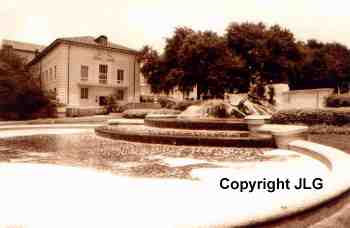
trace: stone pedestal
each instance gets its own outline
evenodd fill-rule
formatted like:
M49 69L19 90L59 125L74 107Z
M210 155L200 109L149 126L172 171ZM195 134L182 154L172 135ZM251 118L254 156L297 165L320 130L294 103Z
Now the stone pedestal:
M274 136L275 142L278 148L287 149L288 149L288 144L293 141L298 140L308 140L308 127L304 126L292 125L284 125L270 124L266 124L255 129L257 132L268 133L272 134Z
M258 128L264 125L267 121L271 119L271 116L267 115L250 115L246 117L245 116L245 120L248 125L248 129L251 131L256 132Z

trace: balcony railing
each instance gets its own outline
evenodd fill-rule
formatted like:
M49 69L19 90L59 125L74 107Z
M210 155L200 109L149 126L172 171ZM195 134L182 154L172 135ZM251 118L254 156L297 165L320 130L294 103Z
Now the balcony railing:
M99 79L99 83L102 84L107 84L107 79Z

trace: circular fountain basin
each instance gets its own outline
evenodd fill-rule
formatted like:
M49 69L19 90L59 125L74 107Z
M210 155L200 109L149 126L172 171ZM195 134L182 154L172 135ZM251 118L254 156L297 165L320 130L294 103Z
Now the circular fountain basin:
M0 181L2 185L0 193L0 225L26 227L181 227L224 227L253 225L298 213L334 198L350 188L350 176L343 174L350 162L350 156L339 150L329 147L301 140L289 142L289 150L272 149L265 154L279 158L266 161L224 162L205 161L220 167L212 168L199 168L192 170L191 176L197 180L184 180L165 178L161 179L153 178L137 178L114 175L108 172L98 172L92 169L43 164L17 163L0 163ZM280 189L270 192L265 189L240 191L229 186L231 182L256 181L265 180L273 181L279 178L283 181L289 179L291 183L291 189ZM309 187L315 179L322 179L323 188L318 189L304 189L298 190L292 187L298 184L300 178L304 178ZM6 133L12 137L21 136L23 130L0 130L0 136ZM178 166L175 158L163 160L171 166ZM47 134L38 127L31 128L25 130ZM191 163L201 163L204 161L192 159ZM75 132L63 131L56 133L71 134ZM224 187L221 186L224 178Z
M201 146L226 147L236 147L259 148L264 147L273 148L276 146L272 135L260 133L261 134L252 134L247 131L220 131L196 130L172 129L159 128L146 126L133 125L125 126L120 125L118 126L103 126L95 129L96 134L107 138L136 142L173 145L184 146L182 145Z
M247 123L243 120L239 119L229 119L207 118L209 119L202 118L198 119L184 118L146 118L144 122L147 126L162 128L171 128L184 129L207 130L230 130L247 131L248 127Z

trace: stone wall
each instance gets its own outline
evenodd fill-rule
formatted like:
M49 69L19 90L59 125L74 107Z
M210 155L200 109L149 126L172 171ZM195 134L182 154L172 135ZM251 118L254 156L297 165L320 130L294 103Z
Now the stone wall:
M290 91L287 84L275 84L273 85L275 93L276 108L280 110L287 109L318 109L325 108L325 102L324 104L325 97L329 96L333 91L333 89L329 88L316 89L302 90L298 90ZM230 102L231 104L236 105L240 102L239 101L247 95L245 92L240 94L227 94L226 97Z
M325 108L325 97L329 96L333 91L334 90L330 88L326 88L324 89L299 90L284 92L281 94L279 98L281 102L277 107L279 109L298 109L302 108L319 109Z

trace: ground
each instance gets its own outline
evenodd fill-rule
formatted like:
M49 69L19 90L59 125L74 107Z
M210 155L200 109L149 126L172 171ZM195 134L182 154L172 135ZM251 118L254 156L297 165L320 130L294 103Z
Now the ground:
M172 146L152 145L152 150L150 150L134 143L125 144L116 141L95 136L93 132L86 132L86 134L80 135L73 134L68 139L58 135L37 135L30 138L26 137L22 137L5 139L0 139L0 160L3 162L10 162L49 163L72 166L78 166L91 167L110 171L117 174L136 176L157 177L188 179L190 171L194 168L198 168L198 165L188 164L181 164L176 167L163 163L164 156L174 158L186 158L206 161L200 166L214 166L211 162L232 161L254 161L275 158L263 156L264 150L234 148L221 150L211 150L205 147L199 150L194 148L190 149L183 147L179 147L176 151ZM337 199L320 207L286 219L279 220L269 224L262 224L255 227L281 228L308 227L315 227L319 228L328 227L350 227L350 192L347 192ZM311 134L310 140L316 142L335 147L350 153L349 135L327 134ZM153 151L152 153L143 153L146 151Z

